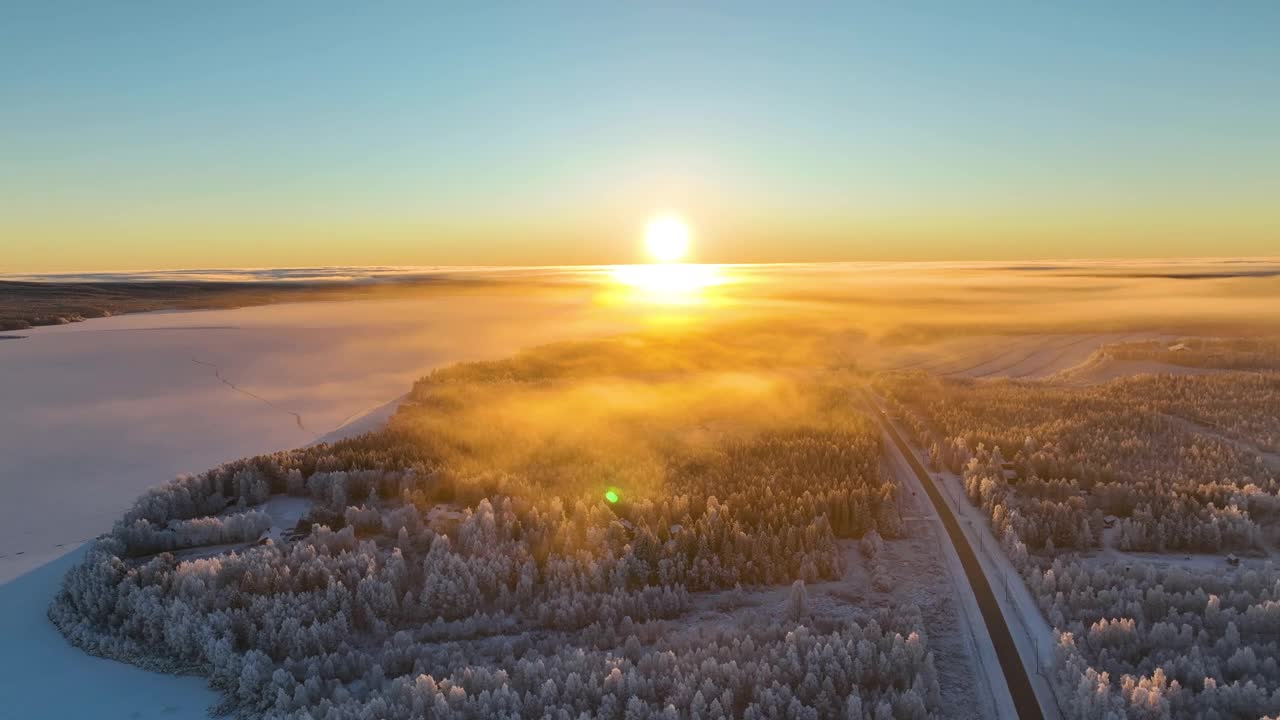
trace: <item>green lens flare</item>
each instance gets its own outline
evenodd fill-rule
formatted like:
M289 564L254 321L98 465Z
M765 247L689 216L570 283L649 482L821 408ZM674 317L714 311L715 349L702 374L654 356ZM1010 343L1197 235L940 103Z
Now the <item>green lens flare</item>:
M617 503L619 499L619 496L617 492L611 489L605 492L604 496L606 500L610 503Z

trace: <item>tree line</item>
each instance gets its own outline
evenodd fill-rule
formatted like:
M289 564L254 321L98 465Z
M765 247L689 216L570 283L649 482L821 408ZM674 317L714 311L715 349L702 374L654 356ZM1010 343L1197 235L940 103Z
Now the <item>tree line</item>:
M863 614L856 622L810 610L805 586L844 574L840 538L864 538L864 552L874 559L882 538L901 535L896 486L882 475L877 427L853 409L845 376L800 382L780 374L724 376L642 355L633 368L589 345L440 371L423 381L387 428L349 440L236 461L147 491L70 573L50 609L50 617L72 642L89 651L154 669L203 673L226 700L221 709L249 717L316 718L503 717L777 717L924 718L938 710L938 680L918 610ZM785 614L746 610L714 632L689 618L696 594L793 585ZM309 499L294 535L254 542L271 520L261 504L279 494ZM188 548L240 542L228 552L195 557ZM592 402L604 392L613 402L603 408Z

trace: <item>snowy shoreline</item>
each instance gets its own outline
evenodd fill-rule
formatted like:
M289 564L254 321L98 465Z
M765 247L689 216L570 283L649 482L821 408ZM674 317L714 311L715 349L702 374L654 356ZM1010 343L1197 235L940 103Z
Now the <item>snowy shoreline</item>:
M0 483L9 499L0 509L0 670L0 695L16 718L203 718L218 699L201 678L164 675L89 655L69 645L47 618L47 608L65 573L85 551L85 544L108 530L140 493L183 472L198 472L238 458L340 439L376 429L389 419L413 382L434 367L464 360L501 356L533 344L616 331L625 325L563 300L530 298L516 305L507 298L474 295L451 298L282 304L227 310L138 313L25 331L25 342L5 343L0 356L0 396L6 397L6 412L0 415ZM222 377L266 401L230 389L212 368L191 361L192 356L217 365ZM304 417L313 434L299 427L290 413Z

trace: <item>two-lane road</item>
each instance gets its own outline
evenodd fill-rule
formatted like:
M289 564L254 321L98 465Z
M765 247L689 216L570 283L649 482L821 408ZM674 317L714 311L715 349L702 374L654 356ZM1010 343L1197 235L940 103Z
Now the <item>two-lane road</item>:
M916 475L933 505L960 560L992 642L1018 717L1024 720L1043 720L1044 716L1024 663L1020 656L1007 621L977 557L954 514L930 476L900 434L868 392L864 398L873 415L886 431L912 471Z

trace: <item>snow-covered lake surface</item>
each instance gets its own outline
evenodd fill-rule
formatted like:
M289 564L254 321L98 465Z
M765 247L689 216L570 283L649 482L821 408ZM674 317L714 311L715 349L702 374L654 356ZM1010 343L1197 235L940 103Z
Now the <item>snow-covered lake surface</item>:
M310 444L343 427L344 434L372 429L394 412L395 402L428 369L457 360L498 357L533 344L624 328L628 321L584 302L543 296L493 297L475 295L415 300L298 303L233 310L136 314L24 331L28 337L0 345L0 458L0 486L7 500L0 507L0 583L10 580L106 531L142 490L184 472L197 472L234 458Z
M722 314L755 303L770 313L820 303L826 294L800 294L794 302L764 283L765 270L753 270L742 279L746 291L721 298L704 309L628 306L628 290L605 293L544 283L539 291L478 291L413 299L298 303L231 310L138 314L21 331L0 342L0 598L0 718L203 718L216 697L199 678L173 678L85 655L65 642L44 616L49 601L85 541L106 531L144 489L184 472L199 472L221 462L371 430L387 420L412 382L431 368L456 361L500 357L538 343L624 331L650 323L682 323L699 312ZM1092 279L1046 278L1045 269L974 268L940 284L928 268L912 266L906 280L891 267L833 265L784 269L806 291L818 285L857 290L837 316L865 321L872 335L916 315L923 297L933 322L968 322L983 307L997 317L1015 304L1011 288L1042 300L1048 292L1061 301L1056 312L1078 323L1131 311L1134 291L1092 267ZM954 376L1042 378L1076 367L1103 343L1157 337L1138 333L1061 334L1043 317L1047 329L1040 335L944 338L930 349L897 342L884 350L852 333L848 351L871 367L911 367ZM1171 298L1154 292L1158 278L1143 286L1168 317L1206 318L1269 315L1253 291L1223 298ZM301 509L282 505L278 532ZM974 285L1001 290L971 302ZM942 627L963 629L950 616Z
M76 550L0 586L0 700L3 704L0 717L19 719L114 720L160 718L171 720L198 720L208 717L208 710L219 699L202 678L157 674L115 661L90 656L68 644L44 614L65 573L79 558L83 550Z
M0 506L0 694L5 718L203 718L216 698L201 679L166 676L86 655L65 642L44 616L49 601L84 542L106 531L144 489L184 472L198 472L224 461L373 429L388 418L413 381L431 368L454 361L499 356L543 342L627 329L644 318L602 310L583 298L468 295L448 298L302 303L229 310L138 314L30 330L0 346L0 488L6 499Z

